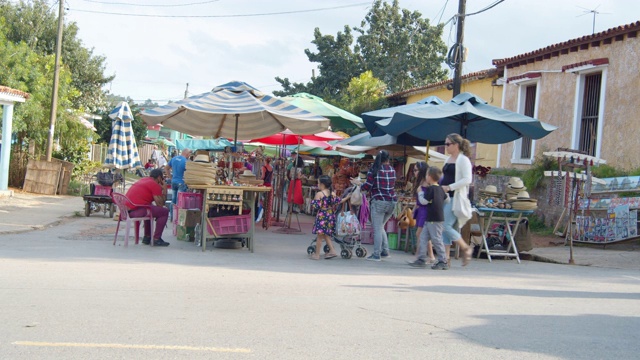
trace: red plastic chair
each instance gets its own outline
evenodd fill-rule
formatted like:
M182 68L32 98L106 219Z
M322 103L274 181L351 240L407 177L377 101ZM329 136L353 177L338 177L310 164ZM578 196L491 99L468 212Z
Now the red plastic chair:
M153 233L154 221L150 206L138 205L131 202L124 194L113 192L111 196L114 203L118 206L120 215L119 216L118 222L113 244L116 244L120 223L122 221L126 221L125 246L128 246L129 234L129 230L132 223L134 224L135 234L135 244L139 244L139 226L141 221L150 220L150 233ZM147 210L145 215L141 217L136 217L134 218L129 216L129 206L139 208L144 208ZM153 239L150 239L150 245L153 246Z

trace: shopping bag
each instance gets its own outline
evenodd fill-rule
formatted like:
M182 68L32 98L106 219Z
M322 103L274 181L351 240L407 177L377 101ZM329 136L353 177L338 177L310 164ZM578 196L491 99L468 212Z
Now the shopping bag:
M356 206L360 206L362 203L362 195L360 187L356 185L354 190L353 191L350 196L350 204Z

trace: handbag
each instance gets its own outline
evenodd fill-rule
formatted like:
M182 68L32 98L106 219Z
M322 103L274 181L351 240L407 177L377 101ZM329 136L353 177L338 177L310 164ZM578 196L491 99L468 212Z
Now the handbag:
M362 195L360 187L356 185L354 190L353 191L350 196L350 200L351 205L358 206L362 205Z

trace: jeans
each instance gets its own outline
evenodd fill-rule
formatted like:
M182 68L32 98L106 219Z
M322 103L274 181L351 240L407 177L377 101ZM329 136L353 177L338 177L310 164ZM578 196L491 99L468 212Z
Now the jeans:
M444 219L443 240L445 245L452 245L453 241L461 238L461 235L459 231L458 220L452 210L453 201L454 200L450 199L445 202L443 212L444 210Z
M185 183L183 182L173 182L171 183L172 193L172 198L171 200L173 205L177 204L178 194L178 192L183 192L187 191L187 187Z
M380 256L381 252L389 252L389 248L387 234L383 227L391 217L394 209L396 205L396 201L391 201L371 200L371 219L374 237L374 256Z
M439 241L442 245L443 222L425 222L422 232L421 231L419 242L420 240L420 252L418 255L418 259L426 261L427 257L428 241L431 240L434 247L435 247L435 241ZM438 257L441 252L439 250L435 250L438 252ZM442 246L442 253L444 253L444 246Z
M167 208L158 206L150 205L152 214L155 220L155 228L153 236L154 240L160 239L168 219L169 211ZM146 213L146 208L138 208L129 212L129 216L134 217L144 216ZM150 237L151 233L150 225L150 221L146 220L148 221L144 221L144 237Z

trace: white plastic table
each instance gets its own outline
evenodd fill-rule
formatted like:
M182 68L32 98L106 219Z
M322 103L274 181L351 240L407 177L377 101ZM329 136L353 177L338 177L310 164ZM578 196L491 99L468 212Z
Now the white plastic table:
M521 220L527 215L532 214L533 210L521 210L490 208L477 208L480 228L481 228L483 242L477 256L479 258L481 253L486 253L489 262L493 262L491 256L515 257L519 263L521 263L514 236L517 232ZM509 244L506 250L493 250L489 248L487 240L487 235L493 223L505 223L505 229ZM512 229L511 222L515 222Z

